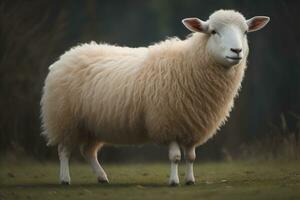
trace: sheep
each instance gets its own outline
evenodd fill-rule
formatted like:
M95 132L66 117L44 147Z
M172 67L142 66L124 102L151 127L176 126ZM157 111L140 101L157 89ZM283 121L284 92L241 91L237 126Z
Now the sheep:
M58 145L58 151L60 163L60 184L70 184L69 165L69 158L74 148L79 147L82 154L90 164L100 183L109 183L107 175L99 163L97 156L98 151L105 145L130 145L148 143L155 143L169 146L169 158L171 165L169 181L169 185L174 186L179 185L178 170L178 164L181 159L181 148L184 153L187 165L185 179L187 185L194 184L193 163L196 157L195 148L204 143L216 133L219 128L223 125L228 117L243 80L248 53L247 33L262 29L269 21L269 17L259 16L246 20L242 14L233 10L218 10L211 15L207 21L203 21L197 18L187 18L182 20L183 25L193 33L184 40L172 38L147 47L134 48L115 46L107 44L98 44L94 42L77 46L68 51L49 67L49 73L45 81L41 103L42 133L47 139L49 145Z

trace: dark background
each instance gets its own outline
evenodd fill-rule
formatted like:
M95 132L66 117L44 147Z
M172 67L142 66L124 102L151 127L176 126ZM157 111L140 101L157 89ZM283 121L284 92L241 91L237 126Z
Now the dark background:
M246 158L265 154L264 158L281 156L299 158L300 104L300 29L300 2L296 0L257 1L251 0L224 0L220 1L206 0L154 0L150 1L130 0L100 0L41 1L37 0L27 1L2 1L0 3L0 155L27 155L40 159L54 158L56 154L55 148L46 148L44 139L40 135L40 107L39 103L44 80L48 72L48 66L55 61L58 57L72 46L93 40L97 42L103 42L134 47L139 46L145 46L165 39L170 36L177 36L183 39L190 33L181 23L182 18L197 16L205 21L213 11L220 9L234 9L240 11L247 19L256 15L265 15L271 18L270 23L261 31L249 34L248 38L250 47L248 67L241 92L228 122L214 138L198 149L198 158L212 160L239 158ZM140 147L105 148L102 159L115 161L128 160L154 160L167 158L166 148L148 145Z

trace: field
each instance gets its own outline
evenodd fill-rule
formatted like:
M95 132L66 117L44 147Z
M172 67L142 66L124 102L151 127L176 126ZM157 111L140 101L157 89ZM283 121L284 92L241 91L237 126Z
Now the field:
M102 166L105 168L110 180L110 185L104 185L98 184L88 165L83 163L71 163L71 172L72 184L69 186L58 185L58 163L47 163L27 162L5 164L3 161L0 167L0 200L19 199L41 199L45 200L76 199L141 199L145 200L150 199L170 199L174 200L181 199L203 199L207 200L214 199L241 199L245 200L250 199L270 199L274 200L291 199L300 199L300 162L281 162L277 161L267 162L252 162L248 161L234 162L199 163L195 164L195 173L197 181L195 185L191 186L186 186L182 183L179 187L168 187L167 183L169 168L168 163L128 164L109 164ZM179 170L181 180L183 183L184 167L182 162Z

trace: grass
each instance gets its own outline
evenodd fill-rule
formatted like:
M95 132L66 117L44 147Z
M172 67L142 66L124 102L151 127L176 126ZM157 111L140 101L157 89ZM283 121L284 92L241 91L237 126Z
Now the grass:
M0 200L19 199L24 199L28 200L33 199L53 200L68 199L120 199L124 200L129 199L141 199L145 200L150 199L170 199L174 200L181 199L204 199L208 200L213 199L241 199L245 200L250 199L270 199L274 200L291 199L300 199L300 161L286 162L256 162L245 161L241 162L199 163L195 164L196 185L190 186L186 186L182 184L178 187L174 188L167 186L169 167L168 163L130 164L109 164L104 166L111 182L109 185L96 184L96 179L87 164L77 163L71 163L71 168L72 186L63 186L58 184L58 163L50 163L24 162L6 164L2 162L0 168ZM184 166L182 163L180 169L180 176L182 183L184 179Z

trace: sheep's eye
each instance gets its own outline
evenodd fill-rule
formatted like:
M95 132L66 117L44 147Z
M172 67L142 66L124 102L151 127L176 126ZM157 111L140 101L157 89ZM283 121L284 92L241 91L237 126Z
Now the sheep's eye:
M217 33L215 30L212 30L211 33L213 35Z
M247 35L248 33L248 31L245 31L244 34Z

